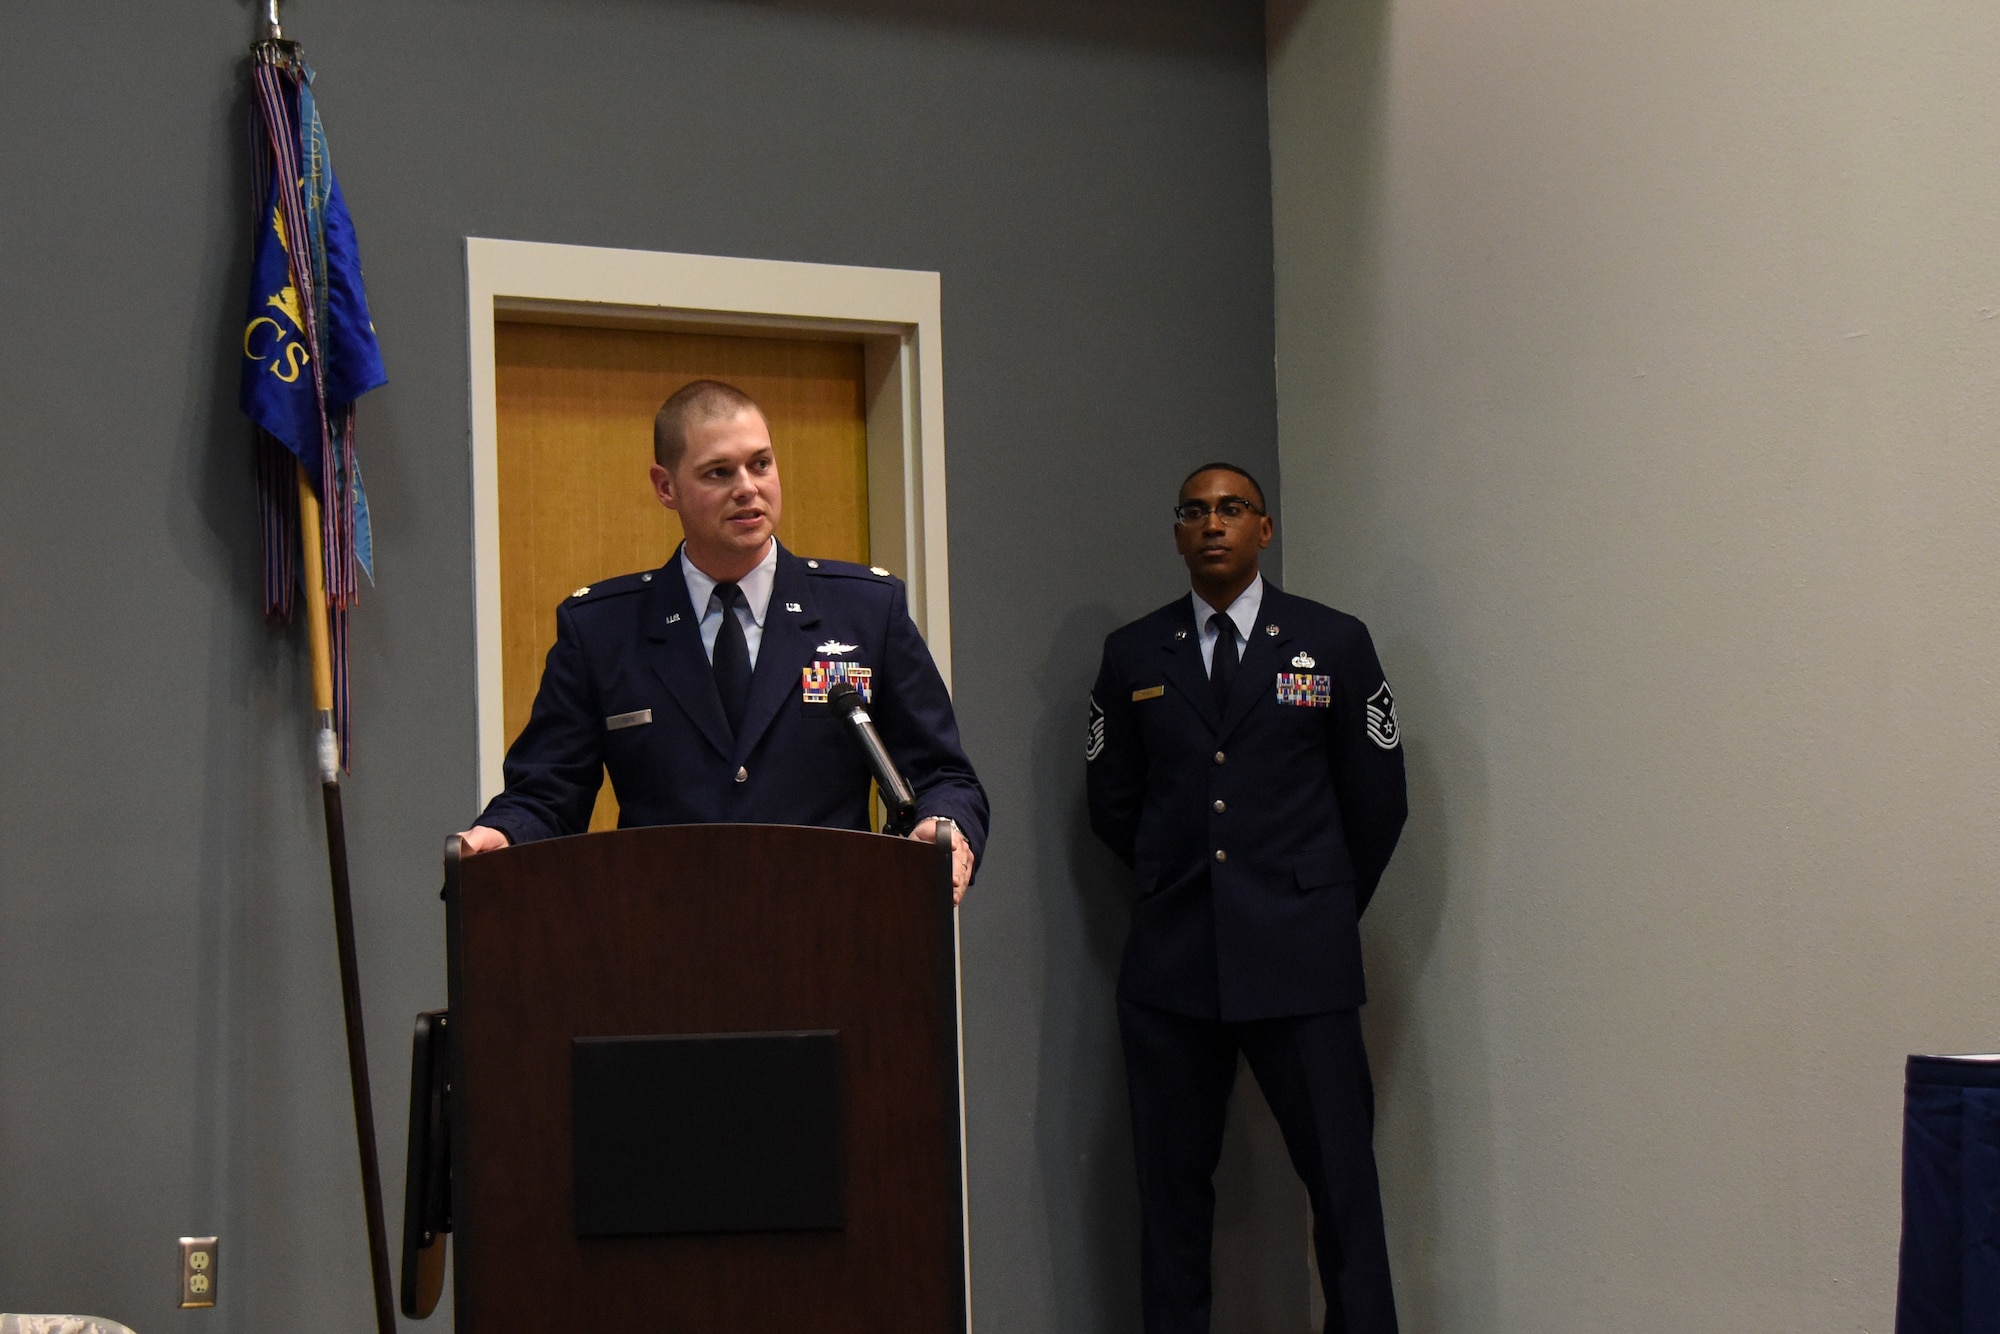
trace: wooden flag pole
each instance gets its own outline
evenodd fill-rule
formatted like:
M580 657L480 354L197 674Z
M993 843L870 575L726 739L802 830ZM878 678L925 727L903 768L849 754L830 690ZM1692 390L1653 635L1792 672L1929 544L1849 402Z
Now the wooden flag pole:
M333 708L333 680L323 552L322 517L317 494L307 478L303 465L295 465L298 486L300 531L307 607L307 630L311 664L314 707L328 726Z
M350 1079L361 1171L378 1334L395 1334L396 1321L360 991L340 780L340 750L333 720L334 687L319 500L302 466L297 469L301 544L314 706L319 716L317 747L325 820Z

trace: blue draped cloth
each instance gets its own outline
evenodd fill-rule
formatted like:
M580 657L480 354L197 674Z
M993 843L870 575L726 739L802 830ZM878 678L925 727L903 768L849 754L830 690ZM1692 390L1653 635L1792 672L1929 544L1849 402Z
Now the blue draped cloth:
M1903 1168L1903 1220L1895 1334L2000 1334L2000 1058L1913 1056L1907 1062Z

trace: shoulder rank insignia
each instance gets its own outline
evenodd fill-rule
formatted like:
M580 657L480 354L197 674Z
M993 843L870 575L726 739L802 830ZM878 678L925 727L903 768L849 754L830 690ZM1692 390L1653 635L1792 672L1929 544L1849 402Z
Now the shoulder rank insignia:
M1378 689L1366 700L1366 729L1369 739L1381 749L1391 750L1400 745L1400 732L1393 695L1385 679Z
M1276 679L1276 699L1281 704L1301 707L1330 708L1331 676L1305 673L1278 673Z
M857 646L840 642L836 640L829 640L817 647L816 652L825 655L839 655L853 652Z
M885 577L890 577L891 573L888 569L878 566L869 567L870 572L878 576Z
M851 662L818 660L802 668L802 700L806 703L827 703L830 690L835 685L844 681L853 685L861 694L864 702L872 704L872 669Z
M580 598L585 596L591 591L591 587L587 585L575 590L571 595L572 598Z
M1316 660L1306 652L1302 651L1291 660L1291 665L1298 668L1309 669L1316 666Z

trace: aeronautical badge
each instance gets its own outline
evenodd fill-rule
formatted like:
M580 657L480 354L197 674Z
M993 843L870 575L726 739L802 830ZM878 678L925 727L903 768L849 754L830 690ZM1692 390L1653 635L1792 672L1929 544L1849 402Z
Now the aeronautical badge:
M840 655L853 652L857 646L840 642L836 640L830 640L817 647L816 652L825 655Z
M865 702L872 703L872 669L851 662L818 660L802 668L802 700L807 703L827 703L831 687L844 681L853 685L860 693Z
M1279 704L1301 707L1325 708L1330 706L1331 676L1289 672L1276 674L1276 697Z
M1088 721L1086 743L1086 761L1094 761L1102 753L1105 742L1105 713L1092 695L1089 699Z
M1400 745L1400 732L1393 694L1385 679L1376 692L1366 700L1366 729L1369 739L1380 748L1391 751Z

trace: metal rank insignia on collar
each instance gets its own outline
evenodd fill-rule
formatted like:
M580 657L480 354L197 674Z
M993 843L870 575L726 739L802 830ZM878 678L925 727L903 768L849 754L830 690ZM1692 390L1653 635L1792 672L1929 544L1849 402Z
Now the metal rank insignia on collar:
M1276 699L1279 704L1299 707L1330 708L1330 676L1305 673L1278 673L1276 679Z
M872 669L851 662L818 660L802 668L802 698L805 703L827 703L830 690L835 685L844 681L854 686L866 703L872 703Z
M1306 652L1302 651L1291 660L1291 665L1296 668L1309 669L1316 666L1316 660Z

